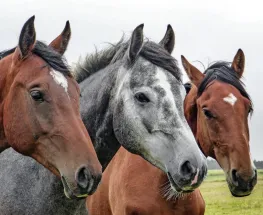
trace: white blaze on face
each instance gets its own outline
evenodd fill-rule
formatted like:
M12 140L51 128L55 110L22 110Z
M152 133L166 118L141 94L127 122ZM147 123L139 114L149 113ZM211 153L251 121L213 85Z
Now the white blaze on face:
M158 67L156 74L156 76L155 76L158 81L158 83L157 83L160 87L164 89L166 93L166 97L170 100L172 107L173 110L176 110L176 107L173 93L172 92L170 84L167 79L167 77L164 71L163 71L159 68Z
M123 88L128 81L129 81L130 77L130 73L129 69L128 71L123 67L122 66L119 70L118 74L117 75L116 82L118 87L117 90L115 94L116 98L120 98L120 97L121 92L125 92L128 90L124 91L124 89Z
M57 71L51 70L50 73L56 83L62 87L63 87L63 88L68 95L68 83L66 77L61 73Z
M170 101L171 105L171 110L179 117L177 120L178 126L177 124L178 139L182 138L185 141L189 144L191 144L187 147L193 147L193 145L196 146L202 158L204 157L204 156L201 151L197 146L197 144L189 126L183 114L184 113L180 114L178 108L180 107L176 107L176 103L175 98L172 91L171 86L165 73L162 69L158 68L155 76L158 81L156 84L165 90L166 94L166 98ZM184 99L186 95L185 89L184 89L183 85L182 85L179 90L180 95L180 99ZM186 140L185 138L187 138L187 142ZM186 147L185 144L184 147Z
M235 102L236 104L237 99L231 92L227 97L223 98L223 100L233 106L234 106Z

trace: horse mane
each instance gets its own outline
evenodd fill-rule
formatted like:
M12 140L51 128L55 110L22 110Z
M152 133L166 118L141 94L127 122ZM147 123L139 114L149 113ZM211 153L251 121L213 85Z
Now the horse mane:
M79 60L79 61L76 65L73 76L74 76L78 83L82 82L83 81L90 76L100 70L103 69L112 63L113 59L119 49L120 50L123 46L123 36L120 41L115 44L109 44L109 46L108 47L104 49L99 51L96 49L94 53L88 54L86 56L84 60Z
M16 47L14 47L14 48L6 50L0 52L0 60L7 56L11 54L15 51Z
M53 69L59 72L60 72L66 76L72 76L71 72L70 71L69 66L67 63L66 59L59 53L55 51L55 50L48 46L44 43L40 41L36 41L36 42L33 49L32 48L32 53L33 53L41 58ZM16 47L14 47L14 48L0 52L0 59L2 59L7 56L15 52Z
M110 44L110 46L103 50L99 51L96 50L94 54L88 54L82 62L80 60L77 64L74 74L76 80L79 83L83 81L90 76L95 73L109 65L123 59L128 48L131 40L124 41L123 36L120 41L115 44ZM156 43L149 41L145 41L139 54L141 57L157 66L162 68L170 72L178 81L182 82L180 69L179 68L176 59L171 56L162 46Z
M222 61L218 61L209 66L204 72L205 76L198 88L198 91L197 96L199 96L203 93L206 88L212 81L217 80L231 85L238 89L240 91L241 95L248 99L251 103L251 114L253 111L253 104L251 98L247 92L244 87L245 87L244 83L242 82L238 76L238 75L231 66L231 62Z

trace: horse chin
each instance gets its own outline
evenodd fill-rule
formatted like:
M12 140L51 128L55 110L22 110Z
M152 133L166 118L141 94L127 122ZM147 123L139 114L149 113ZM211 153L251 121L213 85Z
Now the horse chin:
M183 191L180 187L180 185L179 187L173 179L169 172L167 174L168 179L170 183L171 187L175 192L180 193Z
M243 197L248 196L252 193L251 192L250 190L244 191L237 189L239 188L235 186L228 182L228 186L230 191L232 195L232 196L237 197Z
M230 190L230 191L232 195L232 196L237 197L245 197L250 195L251 193L252 192L242 193L235 193Z
M72 200L75 199L84 199L89 195L84 194L86 195L79 195L77 196L74 194L73 193L71 190L66 190L64 187L64 193L67 198Z
M195 190L191 187L183 187L183 188L176 184L176 183L173 179L169 173L167 173L168 178L170 183L170 185L173 191L177 193L184 194L190 193L194 191Z
M72 199L76 198L74 194L73 193L73 192L69 187L66 181L65 177L61 176L61 180L63 184L64 189L64 193L65 195L68 199Z
M70 199L82 199L87 197L88 195L89 194L77 195L72 191L68 185L68 184L64 176L61 177L61 178L63 185L64 189L64 193L67 198Z

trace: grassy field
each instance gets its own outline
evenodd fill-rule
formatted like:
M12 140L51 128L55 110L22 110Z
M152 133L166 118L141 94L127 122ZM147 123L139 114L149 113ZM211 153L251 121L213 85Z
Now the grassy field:
M212 170L208 172L208 176L205 181L201 186L201 192L205 200L206 204L206 211L205 215L263 215L263 170L259 170L258 175L258 182L251 195L246 197L238 198L232 197L226 183L225 178L223 171L219 170Z

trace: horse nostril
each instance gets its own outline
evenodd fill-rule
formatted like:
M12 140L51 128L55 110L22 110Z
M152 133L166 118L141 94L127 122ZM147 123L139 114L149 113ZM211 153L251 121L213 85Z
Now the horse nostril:
M232 171L232 178L233 182L238 183L238 179L237 172L234 168Z
M185 177L187 177L187 179L190 179L195 176L196 172L196 170L193 165L190 165L192 164L188 161L185 161L181 166L180 171L181 175Z
M88 187L90 175L87 167L81 167L78 171L76 177L77 184L82 188L85 189Z

